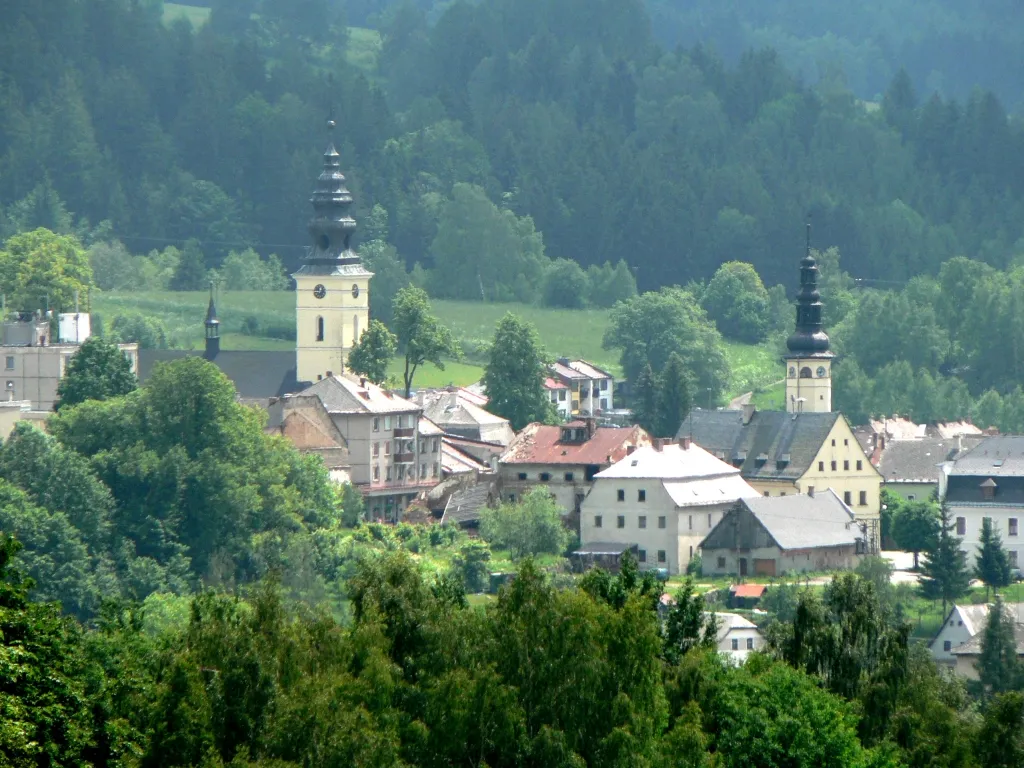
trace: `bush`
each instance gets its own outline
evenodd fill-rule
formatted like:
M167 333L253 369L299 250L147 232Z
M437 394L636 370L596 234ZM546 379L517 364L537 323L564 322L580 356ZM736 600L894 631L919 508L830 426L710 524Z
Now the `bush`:
M164 349L168 347L167 332L162 322L158 319L134 313L116 315L111 322L110 337L112 341L124 343L137 342L142 349Z
M544 273L543 306L550 307L576 309L582 308L586 305L589 292L590 294L588 276L575 261L564 259L557 259L548 266Z
M481 535L492 547L508 550L513 561L530 555L549 554L562 554L571 535L562 522L562 512L545 489L537 487L528 492L519 504L503 504L495 509L485 509L481 516Z

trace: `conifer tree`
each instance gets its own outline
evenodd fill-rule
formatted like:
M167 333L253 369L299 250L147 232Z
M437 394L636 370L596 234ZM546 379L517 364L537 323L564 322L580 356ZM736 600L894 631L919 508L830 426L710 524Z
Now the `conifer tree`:
M997 595L996 600L989 613L981 639L981 652L976 664L980 681L986 694L994 694L1018 689L1024 681L1022 677L1022 666L1017 657L1013 620L1004 608L1001 598Z
M986 598L989 588L996 590L1009 585L1011 580L1011 571L1007 552L1003 549L1000 535L992 524L991 518L985 517L983 521L974 574L977 578L986 584Z
M943 504L940 511L940 523L939 532L932 547L925 550L926 562L922 569L920 588L923 596L929 599L942 599L942 612L945 617L947 605L968 591L970 579L966 556L961 547L962 540L953 534L955 523L951 521L951 515L947 506Z
M691 409L693 397L693 383L682 359L677 353L672 353L660 378L657 396L658 416L658 436L674 436Z
M656 434L658 430L658 393L657 384L651 366L647 364L638 378L635 386L633 401L633 412L634 422L642 427L651 434Z

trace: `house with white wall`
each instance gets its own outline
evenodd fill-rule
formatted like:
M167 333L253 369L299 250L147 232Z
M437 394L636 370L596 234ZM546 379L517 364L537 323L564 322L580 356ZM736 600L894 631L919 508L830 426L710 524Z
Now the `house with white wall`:
M751 653L763 650L766 642L755 624L747 619L735 613L723 612L714 613L717 623L716 646L720 654L724 654L729 660L736 664L743 664Z
M992 604L965 605L954 604L935 637L931 640L928 647L934 660L938 663L953 667L957 667L957 657L954 652L981 634L987 622ZM1004 603L1003 608L1017 624L1024 622L1024 603Z
M704 537L738 499L759 496L758 492L743 480L738 469L718 459L702 448L684 438L668 444L656 438L651 445L636 449L594 477L593 486L581 504L580 527L581 545L597 542L636 545L641 568L662 568L674 574L684 570Z

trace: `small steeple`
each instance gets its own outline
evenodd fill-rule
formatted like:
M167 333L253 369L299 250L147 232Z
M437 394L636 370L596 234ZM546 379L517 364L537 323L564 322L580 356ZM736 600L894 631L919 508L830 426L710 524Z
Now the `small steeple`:
M214 281L210 280L210 295L208 308L205 320L205 351L204 356L207 360L211 360L216 357L220 350L220 337L219 335L220 323L215 305L214 289L215 291Z
M831 358L830 341L823 328L822 317L823 306L817 287L817 281L819 272L811 250L811 226L809 222L806 226L806 253L800 264L800 288L797 295L796 322L795 332L787 339L788 358L826 357Z
M349 212L354 199L345 184L345 178L340 169L340 157L331 138L325 152L323 170L318 179L317 186L310 200L314 209L314 215L307 226L313 242L306 256L307 263L358 263L358 257L351 249L351 238L356 228L356 222ZM327 126L331 133L336 126L334 119L328 119Z

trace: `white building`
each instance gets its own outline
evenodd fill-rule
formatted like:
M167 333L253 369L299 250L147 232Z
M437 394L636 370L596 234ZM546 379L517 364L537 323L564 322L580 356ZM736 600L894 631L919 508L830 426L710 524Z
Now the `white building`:
M664 444L656 440L654 445L639 448L611 466L595 475L593 486L581 505L581 545L599 542L637 544L641 568L667 568L671 574L681 572L696 552L701 541L738 499L756 497L761 495L741 478L739 469L723 462L683 437L675 443Z
M571 415L593 416L614 409L614 380L610 373L584 360L570 360L566 358L561 358L549 366L552 376L568 387L569 411Z
M551 377L547 377L544 382L544 390L551 402L555 407L563 420L569 420L572 414L571 404L570 389L568 385L559 378Z
M1024 436L994 436L987 438L952 461L944 463L939 481L939 495L947 504L955 524L955 535L963 540L961 547L968 555L968 564L973 565L980 541L983 518L990 518L996 531L1000 534L1012 566L1017 567L1021 562L1020 555L1024 547L1021 541L1020 522L1024 515Z
M726 612L719 612L714 614L717 621L717 632L716 636L717 650L728 657L731 661L737 664L743 664L751 653L763 650L765 643L764 639L755 624L738 614Z
M991 604L967 605L954 604L937 634L928 645L934 661L954 667L958 664L955 652L982 632L987 622ZM1004 603L1003 608L1019 625L1024 620L1024 603Z

